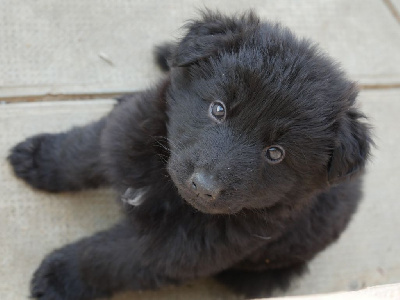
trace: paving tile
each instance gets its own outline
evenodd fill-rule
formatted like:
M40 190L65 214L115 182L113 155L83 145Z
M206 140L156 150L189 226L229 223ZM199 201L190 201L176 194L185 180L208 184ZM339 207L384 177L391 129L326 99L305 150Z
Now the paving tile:
M181 35L180 28L184 21L195 16L196 8L211 7L229 13L252 8L262 17L283 22L295 30L299 35L309 37L320 43L327 52L340 61L351 77L363 84L400 84L400 34L399 25L383 2L378 0L339 0L331 1L253 0L243 1L221 0L196 0L192 1L176 0L154 1L124 0L75 0L65 1L43 0L32 1L16 0L1 0L0 8L0 97L5 97L54 94L116 93L143 89L155 82L160 75L152 60L152 50L154 45Z
M94 120L107 113L114 104L111 100L90 100L84 101L7 104L0 105L0 126L3 130L0 136L0 242L0 299L26 299L31 274L46 253L55 248L109 226L118 220L118 210L113 199L117 196L111 191L106 189L76 193L67 193L57 195L34 191L14 177L5 159L11 146L26 137L39 132L58 132ZM288 292L278 292L276 296L327 292L356 289L373 285L400 282L400 262L398 258L400 251L399 235L400 221L400 204L398 200L400 175L399 169L400 165L400 133L398 129L398 113L400 109L400 89L387 90L365 91L360 94L360 105L369 117L373 125L376 144L365 182L365 196L361 206L347 230L337 243L319 255L310 265L310 272L296 281ZM207 279L193 282L179 288L168 288L157 292L127 293L115 296L114 300L141 299L236 299L232 294L212 280Z

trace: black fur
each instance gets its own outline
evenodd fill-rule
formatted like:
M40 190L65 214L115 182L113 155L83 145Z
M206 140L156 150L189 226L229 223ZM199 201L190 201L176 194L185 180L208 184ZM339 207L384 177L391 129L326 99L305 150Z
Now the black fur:
M125 218L115 227L59 249L48 255L34 275L31 287L32 296L41 299L91 299L112 294L117 291L152 289L205 276L214 276L247 296L268 295L274 287L287 287L290 277L299 273L308 261L336 239L346 227L360 200L360 181L371 143L368 127L362 120L363 116L354 106L357 93L356 85L347 79L334 63L308 41L297 39L287 28L269 22L261 23L253 13L231 18L207 11L201 18L187 25L188 33L178 42L158 49L158 61L164 69L171 68L159 85L146 92L123 96L109 115L95 123L56 135L45 134L29 138L12 149L9 159L17 175L36 188L57 192L94 187L103 184L111 184L120 192Z

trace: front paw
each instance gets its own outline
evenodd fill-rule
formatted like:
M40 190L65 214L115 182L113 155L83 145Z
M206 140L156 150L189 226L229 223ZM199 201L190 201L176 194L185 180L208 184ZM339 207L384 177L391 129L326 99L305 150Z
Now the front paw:
M16 176L24 180L33 187L49 191L58 191L57 181L54 162L52 158L53 153L52 152L55 136L50 134L41 134L29 138L18 144L12 149L8 158L15 172Z
M31 283L31 297L43 300L51 299L55 300L62 299L68 299L66 293L66 289L68 285L69 275L66 267L67 263L65 258L62 254L58 253L54 253L45 258L45 259L41 264L34 274Z
M95 290L86 285L80 278L79 268L76 261L74 261L74 257L63 251L56 251L45 258L34 274L31 283L31 297L36 299L45 300L83 300L94 299L98 294Z

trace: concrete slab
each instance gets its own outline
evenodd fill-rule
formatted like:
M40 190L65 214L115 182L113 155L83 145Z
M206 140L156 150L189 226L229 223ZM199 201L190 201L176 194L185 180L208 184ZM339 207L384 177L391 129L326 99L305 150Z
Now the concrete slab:
M0 127L2 131L0 138L0 277L0 299L4 300L25 299L28 294L28 286L31 275L45 254L55 248L109 226L118 219L118 210L113 200L116 195L108 189L54 195L32 190L22 182L14 178L5 159L10 147L27 136L45 131L56 132L94 120L107 113L113 105L113 100L96 101L84 101L11 104L0 105ZM288 292L278 292L274 296L289 295L298 295L356 289L373 285L400 282L400 232L400 201L398 201L400 173L400 152L396 150L400 144L400 133L397 127L400 104L400 89L392 90L363 91L360 96L361 106L374 124L377 146L365 182L365 199L349 228L335 245L319 255L310 265L310 272L296 281ZM168 288L157 292L127 293L115 296L114 300L141 299L237 299L234 295L212 280L207 279L191 283L179 288Z
M67 1L39 0L35 1L13 0L1 0L0 5L0 41L0 97L26 96L52 94L90 94L123 92L147 88L158 76L158 71L152 63L152 50L154 45L180 35L182 31L178 30L184 21L196 16L196 8L208 7L231 13L252 8L263 18L279 20L293 28L299 35L309 37L320 43L325 50L340 61L353 78L364 84L400 84L400 34L399 25L382 1L374 0L339 0L324 2L317 1L263 0L234 1L230 0L206 0L182 1L173 0L157 1L122 0L73 0Z

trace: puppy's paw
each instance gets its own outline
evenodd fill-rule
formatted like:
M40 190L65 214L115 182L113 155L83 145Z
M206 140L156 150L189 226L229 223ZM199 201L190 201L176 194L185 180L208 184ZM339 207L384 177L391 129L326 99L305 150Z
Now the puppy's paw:
M31 283L31 298L43 300L86 300L93 299L101 295L94 290L90 288L81 280L78 266L76 261L74 261L74 256L69 256L68 253L59 250L47 256L41 264L34 274Z
M54 171L55 167L52 159L51 146L56 136L49 134L41 134L29 138L13 147L8 159L12 166L17 177L22 179L32 186L36 188L54 192L60 190L57 184L56 179L57 175Z
M33 276L31 283L31 297L36 299L45 300L51 300L72 299L67 297L67 292L69 277L66 266L67 264L65 259L63 255L59 253L53 253L47 257L36 271Z

